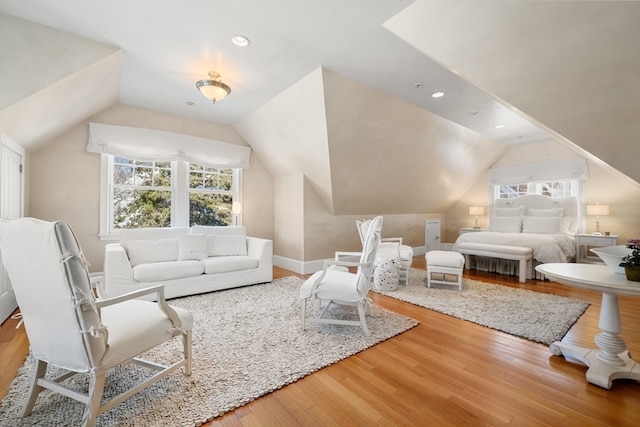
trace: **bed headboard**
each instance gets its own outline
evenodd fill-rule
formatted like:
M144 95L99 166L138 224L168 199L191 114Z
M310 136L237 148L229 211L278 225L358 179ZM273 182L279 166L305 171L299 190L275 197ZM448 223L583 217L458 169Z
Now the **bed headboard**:
M528 208L539 209L563 208L562 218L572 218L572 224L570 227L571 234L574 234L580 230L581 218L581 214L577 197L556 198L540 195L524 195L515 198L505 199L494 199L493 208L516 208L524 205L524 215L527 215ZM490 220L493 215L493 211L489 211Z
M563 216L578 217L578 201L576 197L556 198L540 195L531 194L509 199L498 199L494 200L494 207L501 208L516 207L525 206L525 216L527 213L527 208L542 209L559 208L563 208Z

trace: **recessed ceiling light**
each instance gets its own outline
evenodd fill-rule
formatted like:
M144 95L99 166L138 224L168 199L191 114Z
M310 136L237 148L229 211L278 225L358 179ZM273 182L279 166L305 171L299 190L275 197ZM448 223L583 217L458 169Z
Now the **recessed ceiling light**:
M434 98L440 98L444 96L445 94L444 92L438 91L440 92L435 92L430 95Z
M414 83L413 87L416 88L422 88L423 86L424 85L420 82L415 82L417 83Z
M235 45L239 47L245 47L249 46L250 42L250 41L246 36L240 35L234 35L231 39L232 43Z
M496 129L502 128L505 126L502 124L496 124L498 125L494 125L495 130Z

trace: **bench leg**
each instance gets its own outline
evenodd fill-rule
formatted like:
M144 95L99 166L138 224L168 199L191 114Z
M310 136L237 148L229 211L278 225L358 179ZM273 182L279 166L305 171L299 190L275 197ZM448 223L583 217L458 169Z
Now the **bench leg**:
M527 278L527 264L528 264L526 259L522 259L520 260L519 261L519 282L521 283L525 283Z

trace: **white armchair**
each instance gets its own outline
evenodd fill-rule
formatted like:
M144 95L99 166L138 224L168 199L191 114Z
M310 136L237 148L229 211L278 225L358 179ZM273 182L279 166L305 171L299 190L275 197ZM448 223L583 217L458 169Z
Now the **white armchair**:
M35 364L34 374L29 395L24 405L23 416L30 415L41 390L48 389L87 404L82 422L82 426L93 426L97 415L107 410L182 366L188 376L191 372L191 332L193 321L192 313L167 305L164 299L163 287L159 286L104 300L95 300L84 257L70 226L63 222L47 222L31 218L21 218L5 224L1 245L3 260L21 311ZM126 361L140 364L157 372L131 389L101 404L106 371ZM166 366L140 359L136 356L177 336L182 338L184 355L173 364ZM89 393L73 389L61 382L79 373L89 374ZM65 373L54 378L46 376L48 364L64 369ZM152 302L134 299L154 292L158 301Z
M306 329L307 321L314 323L324 323L357 326L361 326L366 335L370 335L366 320L366 315L370 308L368 294L372 269L376 250L380 241L380 234L382 227L382 217L376 217L371 222L364 236L363 249L361 253L353 253L337 252L335 261L325 261L323 270L316 272L301 286L300 293L302 308L302 331ZM359 320L343 320L330 317L325 317L333 304L347 306L356 306L358 310ZM319 316L307 318L307 301L318 300ZM360 255L359 262L339 261L341 255L353 256L355 254ZM356 273L349 272L348 267L357 267Z
M382 238L376 253L376 259L381 258L396 258L399 263L399 279L404 285L408 284L409 273L413 258L413 248L408 245L404 245L402 237L392 237L388 238ZM363 240L364 233L372 220L357 220L356 223L361 242Z

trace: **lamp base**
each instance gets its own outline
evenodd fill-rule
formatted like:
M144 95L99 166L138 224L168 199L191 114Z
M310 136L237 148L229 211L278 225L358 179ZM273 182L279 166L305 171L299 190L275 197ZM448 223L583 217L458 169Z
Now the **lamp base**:
M596 231L592 233L592 235L597 236L602 236L603 234L603 233L599 231Z
M471 228L475 229L480 229L480 227L478 226L475 226Z

